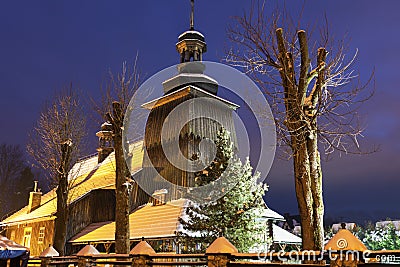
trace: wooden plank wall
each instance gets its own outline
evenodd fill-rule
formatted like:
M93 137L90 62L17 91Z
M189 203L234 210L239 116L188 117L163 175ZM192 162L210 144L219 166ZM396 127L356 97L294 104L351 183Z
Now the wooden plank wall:
M30 250L31 256L37 256L46 248L53 243L54 227L54 220L44 220L40 221L31 223L23 223L18 225L8 226L6 232L7 238L11 239L11 232L15 229L15 236L13 240L19 244L24 245L24 229L28 227L32 227L30 246ZM45 227L44 239L42 243L38 243L39 233L40 227Z

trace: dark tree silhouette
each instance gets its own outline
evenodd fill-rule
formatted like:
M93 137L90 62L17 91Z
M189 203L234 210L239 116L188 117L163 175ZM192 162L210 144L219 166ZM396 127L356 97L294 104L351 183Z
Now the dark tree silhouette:
M28 203L27 200L29 196L29 192L33 185L33 176L31 170L27 166L23 152L19 145L11 145L3 143L4 144L0 144L0 218L6 214L19 208Z

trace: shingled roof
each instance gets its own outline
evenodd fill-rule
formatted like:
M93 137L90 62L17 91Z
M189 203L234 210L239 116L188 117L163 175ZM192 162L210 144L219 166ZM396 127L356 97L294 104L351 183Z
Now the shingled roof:
M183 215L187 200L180 199L168 202L164 205L158 205L154 206L150 203L142 206L134 212L130 214L129 218L130 226L130 240L138 240L143 237L150 238L174 237L179 229L179 218ZM115 222L108 221L110 222L95 223L91 224L69 240L72 243L85 243L92 242L115 241Z
M97 164L97 155L90 157L75 164L72 169L69 176L69 182L72 189L71 189L68 202L71 203L83 197L93 190L100 189L115 189L115 154L111 153L103 162ZM29 213L28 210L28 206L26 206L11 215L2 221L0 225L10 225L28 221L47 220L55 219L55 217L57 202L56 189L53 189L41 197L41 205L36 209ZM142 167L143 151L143 141L139 141L132 145L132 155L133 153L132 168L133 171L138 170Z

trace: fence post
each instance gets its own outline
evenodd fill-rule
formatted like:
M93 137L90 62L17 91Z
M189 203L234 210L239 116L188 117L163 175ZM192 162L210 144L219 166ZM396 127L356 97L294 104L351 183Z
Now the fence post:
M87 245L83 248L76 254L78 258L78 267L85 267L92 266L93 264L92 255L100 254L100 253L94 246L90 245Z
M348 267L350 266L355 267L364 262L365 261L363 252L367 251L366 246L346 228L346 224L342 223L342 227L331 239L325 246L325 251L332 251L335 253L328 253L331 257L330 266L333 267Z
M43 267L48 267L51 262L51 258L53 257L40 257L41 262L40 266Z
M39 256L39 257L41 261L41 267L48 267L51 262L52 258L55 257L59 256L59 254L54 248L51 244L50 246L43 251Z
M152 261L150 256L156 253L154 250L146 241L143 240L137 244L130 252L130 256L132 257L132 267L150 267L150 262Z
M207 259L207 263L208 267L226 267L230 261L232 254L237 253L239 253L238 252L237 248L224 237L219 237L207 248L206 253Z
M78 259L78 267L84 267L91 266L92 262L90 261L90 257L88 256L79 256Z

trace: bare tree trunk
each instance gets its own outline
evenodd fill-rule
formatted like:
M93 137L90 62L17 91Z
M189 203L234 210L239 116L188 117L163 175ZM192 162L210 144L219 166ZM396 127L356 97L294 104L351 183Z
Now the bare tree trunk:
M54 247L60 254L64 256L65 252L66 237L68 218L68 202L67 204L68 196L68 173L69 165L71 160L72 142L69 140L61 144L61 153L62 151L60 166L58 172L58 186L56 191L57 195L57 217L55 221Z
M310 167L311 189L313 200L312 206L313 212L313 222L314 240L315 244L314 245L316 250L323 250L323 240L324 232L323 223L324 207L322 191L322 173L320 160L320 156L318 150L316 136L314 136L314 139L307 140L307 150L309 155Z
M365 154L360 150L357 138L362 136L363 128L358 119L357 108L373 95L373 90L364 95L365 90L373 77L365 84L352 86L348 89L344 88L356 77L351 68L357 54L346 63L344 43L337 42L333 48L328 32L327 25L321 27L321 35L317 40L303 30L298 30L299 24L289 16L287 17L286 11L269 14L264 14L266 5L253 5L249 13L235 19L239 24L228 28L228 36L236 46L229 50L226 60L233 65L241 67L265 89L266 96L272 103L279 143L287 145L290 149L289 153L293 161L296 194L301 221L304 249L322 250L324 237L323 224L324 207L322 189L322 171L318 145L324 145L323 151L328 154L336 151L348 153ZM308 40L312 40L312 47L318 44L323 45L316 52L309 54ZM326 46L331 48L328 60ZM280 25L286 27L286 33L284 33ZM323 119L316 123L319 116Z
M116 227L115 232L115 252L118 254L128 254L130 250L130 232L129 223L130 201L130 185L126 178L129 172L125 162L123 149L122 136L123 119L124 117L123 111L119 102L113 102L113 115L107 113L107 116L110 122L113 126L113 134L116 168L116 204L115 223Z
M315 250L322 250L323 248L324 231L323 222L324 211L322 177L322 171L321 167L320 154L318 150L317 129L317 117L313 115L318 112L316 107L321 98L322 89L325 78L325 67L324 69L327 51L323 48L318 48L317 63L319 69L317 79L315 86L315 91L310 95L312 108L311 113L313 116L309 118L309 127L310 131L307 138L307 149L310 165L311 188L313 200L313 221L314 241Z
M129 215L131 206L130 198L132 187L130 183L130 174L124 156L124 147L122 137L122 130L125 112L133 95L139 87L139 75L136 64L137 57L131 70L125 61L122 66L122 71L116 75L110 73L110 78L106 86L106 90L103 95L102 103L99 105L95 105L95 108L100 115L105 118L111 123L113 130L113 138L116 167L116 192L116 200L115 219L116 223L115 238L115 249L116 253L129 253L130 249Z
M323 239L324 235L323 222L324 208L322 190L322 173L319 153L318 150L316 133L314 132L307 137L302 134L292 134L292 140L301 139L296 142L292 142L295 183L296 196L301 220L303 244L303 249L310 250L323 250Z
M315 249L313 226L313 217L314 215L312 206L313 200L311 189L311 185L309 173L309 163L308 156L304 148L305 144L301 144L301 145L297 147L293 154L293 158L295 179L295 185L296 195L301 221L301 230L303 242L303 249L310 250Z
M278 59L282 66L279 70L284 90L284 98L286 113L285 125L290 133L294 167L296 196L301 220L303 244L303 249L312 250L322 250L324 233L323 230L323 215L324 211L322 191L322 172L320 166L320 159L318 150L316 120L316 108L322 88L324 73L321 67L319 71L316 85L307 99L307 82L309 74L309 66L310 62L306 35L304 31L298 31L298 38L300 47L301 65L298 85L296 82L295 70L293 55L287 51L283 34L283 30L280 28L276 30L277 46L279 53ZM324 64L326 53L325 49L318 49L318 67ZM308 111L311 116L306 115Z

